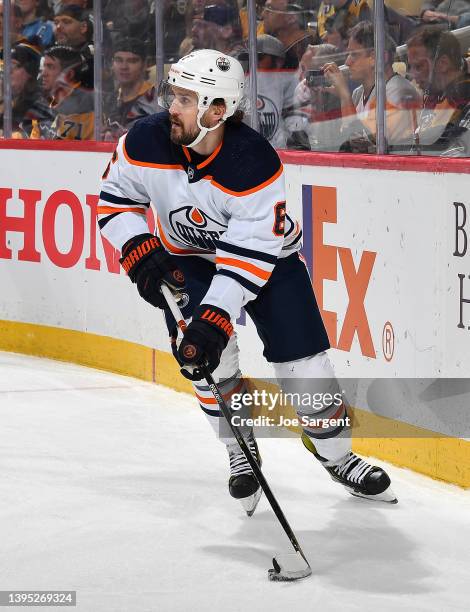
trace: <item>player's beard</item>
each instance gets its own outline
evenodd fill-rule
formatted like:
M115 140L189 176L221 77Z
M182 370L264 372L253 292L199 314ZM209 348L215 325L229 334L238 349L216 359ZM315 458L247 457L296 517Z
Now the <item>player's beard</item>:
M200 130L197 126L192 130L185 130L181 124L172 122L170 134L170 138L173 143L177 145L181 145L186 146L190 145L196 138L200 134ZM175 126L178 131L176 134Z

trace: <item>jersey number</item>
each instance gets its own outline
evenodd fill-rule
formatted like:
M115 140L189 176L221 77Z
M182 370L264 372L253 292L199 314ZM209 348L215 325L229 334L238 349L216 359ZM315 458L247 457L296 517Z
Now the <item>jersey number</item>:
M77 133L75 137L73 139L77 140L81 140L82 130L82 125L77 123L73 121L65 120L63 123L64 129L61 135L61 138L67 138L70 131L75 127L77 128Z
M277 236L283 236L285 229L286 205L285 201L279 202L274 206L274 215L275 219L273 227L273 234Z

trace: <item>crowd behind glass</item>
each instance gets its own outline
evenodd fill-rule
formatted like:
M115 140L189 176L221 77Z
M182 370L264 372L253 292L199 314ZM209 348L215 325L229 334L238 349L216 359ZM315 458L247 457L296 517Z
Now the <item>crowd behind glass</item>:
M2 70L3 87L9 77L12 99L12 138L90 140L115 141L141 117L157 112L155 0L102 0L102 123L96 136L94 80L94 29L92 0L10 0L10 41L11 63L9 76ZM276 147L302 150L374 153L376 149L376 79L373 16L368 0L257 0L257 107L259 130ZM384 57L385 103L385 132L388 153L464 157L470 155L470 57L470 0L386 0ZM248 50L249 16L245 0L156 0L162 2L164 67L195 49L213 48L239 59L246 69L249 89ZM3 129L4 104L2 99L1 120Z

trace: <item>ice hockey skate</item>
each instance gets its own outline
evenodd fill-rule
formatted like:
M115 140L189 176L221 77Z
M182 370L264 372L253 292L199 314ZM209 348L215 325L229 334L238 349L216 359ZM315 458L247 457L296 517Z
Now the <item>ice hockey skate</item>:
M229 492L233 498L239 499L248 516L252 516L257 506L261 496L262 490L252 471L250 466L246 458L237 442L226 446L229 455L230 467ZM256 441L252 433L245 439L251 453L255 458L260 467L262 463Z
M351 451L338 461L329 461L322 457L317 453L311 440L303 433L302 441L308 450L313 453L330 475L333 480L341 484L354 496L370 500L379 501L392 504L399 503L390 486L391 482L387 473L381 468L371 465L363 459Z

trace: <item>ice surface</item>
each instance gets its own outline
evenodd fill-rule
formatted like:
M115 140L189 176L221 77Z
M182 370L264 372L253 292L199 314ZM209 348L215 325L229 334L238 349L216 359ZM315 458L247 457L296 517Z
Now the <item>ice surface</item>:
M263 469L312 566L313 577L294 584L268 582L267 571L276 552L290 552L290 545L263 497L253 518L247 518L239 503L229 497L227 487L228 463L223 445L213 438L212 431L192 398L152 384L68 364L0 352L0 590L76 590L79 612L238 611L406 612L470 610L470 493L403 470L389 467L399 504L392 506L352 498L328 476L296 439L261 439Z

